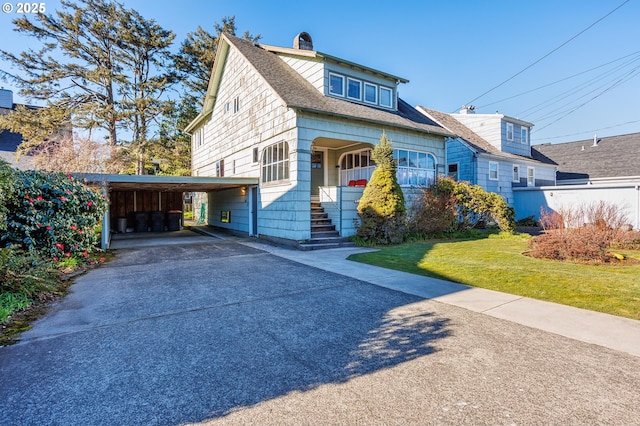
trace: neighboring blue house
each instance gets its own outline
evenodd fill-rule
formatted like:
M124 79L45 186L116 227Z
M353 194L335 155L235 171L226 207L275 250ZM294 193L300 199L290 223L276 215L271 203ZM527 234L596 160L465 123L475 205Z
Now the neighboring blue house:
M457 136L447 139L447 148L446 173L455 179L479 185L488 191L497 193L503 196L509 205L514 206L514 188L525 187L535 187L555 184L556 166L554 162L533 158L531 154L530 133L533 124L500 114L476 114L472 108L463 108L459 114L449 114L418 106L417 109Z
M32 157L27 154L21 155L18 160L16 156L16 152L19 146L22 142L22 134L11 132L5 129L0 129L0 159L5 161L14 168L26 170L34 168L35 165ZM16 108L17 104L13 104L13 95L12 91L5 89L0 89L0 115L7 114ZM36 108L31 106L27 106L27 108Z
M308 33L301 33L294 39L293 48L262 45L224 34L220 37L208 91L201 113L185 130L192 135L192 168L194 176L258 178L260 184L209 192L207 199L207 224L228 230L290 244L325 243L332 235L344 238L355 233L357 199L361 197L364 185L375 167L371 152L383 133L392 141L400 185L408 192L413 187L433 183L437 175L445 171L445 138L452 134L398 97L398 86L408 80L372 68L316 51ZM196 211L202 201L196 200Z

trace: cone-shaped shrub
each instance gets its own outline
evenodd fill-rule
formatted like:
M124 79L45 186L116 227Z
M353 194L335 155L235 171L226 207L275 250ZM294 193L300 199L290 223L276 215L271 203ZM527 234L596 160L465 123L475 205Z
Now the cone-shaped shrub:
M404 220L405 214L404 196L396 177L396 166L393 160L393 151L391 143L383 132L379 144L375 146L372 152L372 157L375 161L377 166L365 188L358 206L358 212L361 222L358 228L357 235L367 241L379 244L395 244L403 242L405 231Z

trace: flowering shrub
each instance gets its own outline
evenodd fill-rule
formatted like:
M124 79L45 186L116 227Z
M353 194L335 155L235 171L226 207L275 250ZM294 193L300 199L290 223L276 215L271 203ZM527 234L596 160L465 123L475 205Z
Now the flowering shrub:
M106 201L100 194L69 175L58 173L45 173L37 171L14 171L13 195L7 204L8 211L6 229L0 241L0 245L8 247L17 247L56 261L74 256L80 258L86 258L96 248L97 238L94 228L99 224L106 207Z

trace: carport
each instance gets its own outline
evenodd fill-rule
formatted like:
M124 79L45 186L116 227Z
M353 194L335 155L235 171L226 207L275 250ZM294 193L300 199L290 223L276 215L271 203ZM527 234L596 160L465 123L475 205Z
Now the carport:
M74 174L76 178L85 180L88 185L100 187L109 202L109 208L104 214L102 225L101 249L109 249L112 227L112 223L117 225L118 220L126 220L125 227L135 229L136 221L136 214L161 215L165 217L171 212L182 212L183 206L183 193L188 192L204 192L208 193L233 188L240 188L258 185L258 178L242 177L206 177L184 176L130 175L108 174Z

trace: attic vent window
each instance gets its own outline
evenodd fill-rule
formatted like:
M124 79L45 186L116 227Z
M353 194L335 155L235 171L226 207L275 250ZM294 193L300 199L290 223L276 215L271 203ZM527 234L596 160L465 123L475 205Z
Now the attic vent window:
M294 38L293 47L294 49L305 50L313 50L313 44L311 36L306 32L301 32Z

